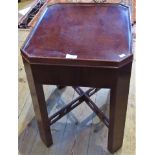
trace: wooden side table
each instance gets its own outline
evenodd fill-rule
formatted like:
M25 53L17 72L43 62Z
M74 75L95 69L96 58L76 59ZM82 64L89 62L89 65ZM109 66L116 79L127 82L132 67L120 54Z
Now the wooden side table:
M128 7L118 4L98 4L70 3L68 4L56 4L48 6L47 7L31 32L21 50L26 73L33 102L34 110L40 133L41 138L45 144L48 147L53 143L50 129L50 125L55 122L81 103L84 100L90 107L109 128L108 137L108 148L110 152L115 152L122 146L124 131L128 98L131 69L133 57L131 45L131 32L129 11ZM80 96L65 107L52 116L48 116L43 90L42 84L66 86L73 86ZM110 113L109 118L106 118L99 108L88 98L99 89L97 88L110 88ZM83 92L78 86L94 87L87 92Z

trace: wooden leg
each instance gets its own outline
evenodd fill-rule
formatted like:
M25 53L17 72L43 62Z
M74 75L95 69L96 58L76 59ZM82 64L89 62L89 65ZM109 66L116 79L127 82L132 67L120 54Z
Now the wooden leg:
M25 68L26 74L27 74L27 78L30 90L33 103L34 110L36 119L37 121L40 134L40 136L42 140L48 148L52 143L53 143L52 138L50 127L48 116L46 104L44 96L43 87L41 84L37 83L33 77L33 75L31 67L28 63L23 60Z
M112 86L111 90L110 103L110 113L109 124L108 143L108 148L111 153L113 153L119 149L122 146L124 134L124 130L126 117L127 104L128 100L129 86L130 80L131 64L126 67L122 69L121 70L118 74L118 75L116 79L116 83Z

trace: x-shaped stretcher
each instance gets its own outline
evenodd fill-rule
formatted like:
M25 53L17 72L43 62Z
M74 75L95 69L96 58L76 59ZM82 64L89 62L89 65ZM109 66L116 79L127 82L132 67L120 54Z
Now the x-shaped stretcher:
M75 108L79 105L84 101L86 102L89 107L93 110L103 123L105 123L106 126L109 127L109 120L105 115L96 105L90 98L90 97L101 89L97 88L91 88L85 92L79 87L73 87L73 88L79 95L79 97L78 97L72 101L60 110L56 112L56 113L49 117L50 125L51 125L60 119L65 115ZM61 88L60 86L59 88Z

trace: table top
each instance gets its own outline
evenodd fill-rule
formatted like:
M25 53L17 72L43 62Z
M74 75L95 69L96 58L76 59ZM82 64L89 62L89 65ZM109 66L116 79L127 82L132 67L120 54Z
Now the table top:
M129 8L123 5L119 4L105 4L83 3L64 3L62 4L56 4L47 6L33 29L21 49L22 56L30 63L35 64L51 64L81 66L97 66L120 67L132 61L133 57L132 50L132 44Z

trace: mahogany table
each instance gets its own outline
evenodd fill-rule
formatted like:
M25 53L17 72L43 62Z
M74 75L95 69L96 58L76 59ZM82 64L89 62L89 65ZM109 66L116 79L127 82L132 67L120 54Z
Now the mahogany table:
M33 29L21 49L23 60L31 94L36 118L42 141L49 147L53 143L50 129L50 125L55 122L76 107L85 100L88 105L106 125L109 129L108 136L108 148L110 152L115 152L122 146L123 140L127 106L131 71L133 57L131 45L132 40L131 35L129 8L126 6L119 4L106 4L66 3L61 4L56 4L47 6ZM43 90L42 84L65 86L72 86L80 96L52 116L48 116ZM108 119L104 114L92 101L89 97L100 89L98 88L110 88L110 112ZM79 86L92 87L88 91L84 92Z

